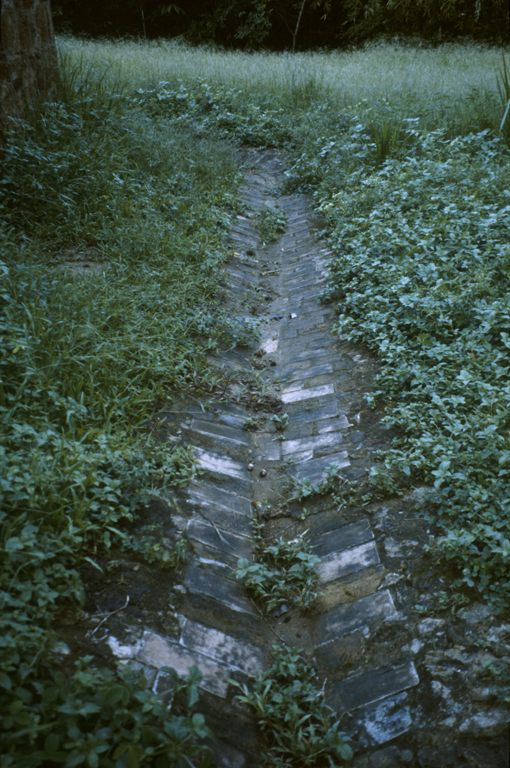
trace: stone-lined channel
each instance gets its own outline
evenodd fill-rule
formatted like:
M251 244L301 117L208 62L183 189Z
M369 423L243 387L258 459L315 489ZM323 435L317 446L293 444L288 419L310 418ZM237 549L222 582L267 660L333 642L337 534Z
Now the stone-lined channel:
M191 542L193 554L187 564L175 605L177 620L167 633L150 625L133 627L127 638L109 635L110 648L117 657L141 663L154 690L163 692L168 684L163 667L172 667L184 674L196 665L202 673L203 707L216 732L215 752L218 766L259 766L257 732L247 713L236 704L230 679L243 680L260 673L269 662L271 648L277 640L302 649L314 662L324 683L328 703L342 716L342 728L350 734L361 765L416 765L407 737L420 717L419 700L420 679L415 665L416 643L402 644L399 633L408 619L393 586L400 579L383 567L373 525L362 509L342 514L329 499L295 501L281 512L282 489L319 483L334 466L347 479L356 480L366 473L385 436L363 406L363 395L373 381L374 365L363 353L333 336L334 310L320 302L327 278L328 251L315 230L309 202L303 194L282 194L283 167L274 152L254 150L245 154L246 181L241 191L244 213L237 218L232 234L236 254L226 269L226 300L241 329L257 328L237 349L219 356L215 363L226 370L232 383L220 399L183 405L164 414L165 438L193 446L201 472L176 501L179 514L172 517ZM253 556L252 526L254 510L267 510L268 533L290 536L305 530L319 559L320 595L313 611L305 617L289 611L270 621L263 618L233 574L239 558ZM279 240L265 247L259 240L256 213L276 205L285 214L288 226ZM271 416L288 414L283 439Z

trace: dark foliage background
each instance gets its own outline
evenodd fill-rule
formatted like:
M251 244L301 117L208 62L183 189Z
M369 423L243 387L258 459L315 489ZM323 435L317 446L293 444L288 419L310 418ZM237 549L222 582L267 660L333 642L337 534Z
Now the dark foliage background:
M149 38L183 36L195 42L220 44L228 47L281 49L292 48L296 25L302 8L301 22L295 41L297 48L330 47L354 44L382 35L419 36L435 41L469 36L479 39L496 41L510 38L510 0L304 0L243 0L180 0L170 3L166 0L87 0L54 0L53 7L57 30L96 36L140 36Z

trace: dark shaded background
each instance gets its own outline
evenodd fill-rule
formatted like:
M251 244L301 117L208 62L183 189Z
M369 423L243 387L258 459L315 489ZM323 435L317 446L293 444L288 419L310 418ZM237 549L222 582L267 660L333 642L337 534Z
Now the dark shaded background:
M302 0L176 0L170 3L166 0L86 0L53 0L55 26L58 30L93 36L134 36L152 38L182 36L193 42L218 44L223 46L252 49L265 48L276 50L292 48L293 36ZM296 43L299 49L346 46L381 36L417 36L434 41L467 37L498 42L510 38L510 0L306 0Z

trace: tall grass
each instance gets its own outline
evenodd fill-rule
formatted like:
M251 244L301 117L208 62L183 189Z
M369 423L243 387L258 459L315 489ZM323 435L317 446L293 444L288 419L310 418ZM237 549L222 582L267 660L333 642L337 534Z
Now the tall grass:
M496 76L501 60L502 48L473 44L453 43L434 48L388 43L375 43L357 50L297 54L281 53L244 53L202 48L192 48L180 43L163 41L151 42L120 41L98 42L61 38L60 48L72 60L85 60L99 71L111 73L131 88L149 87L160 81L193 81L200 79L216 86L241 89L248 100L265 103L273 102L287 103L297 95L319 96L333 101L342 110L361 103L371 106L388 101L395 112L405 117L421 116L430 127L449 125L457 131L468 130L482 124L496 125L500 114Z

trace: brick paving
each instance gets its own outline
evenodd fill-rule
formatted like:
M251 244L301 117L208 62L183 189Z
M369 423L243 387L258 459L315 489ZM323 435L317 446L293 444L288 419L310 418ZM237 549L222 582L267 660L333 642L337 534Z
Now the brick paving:
M347 479L356 479L366 472L372 458L364 443L355 383L369 363L360 352L341 345L331 331L335 320L333 310L320 301L326 284L328 251L314 231L308 200L301 194L282 195L283 169L272 152L251 151L246 156L246 182L241 192L245 213L238 217L231 234L236 252L226 271L225 300L241 327L256 327L256 334L217 360L218 366L228 371L232 384L221 400L177 409L167 415L167 430L193 446L201 473L179 500L182 524L194 552L185 569L177 637L165 637L147 627L132 646L111 644L118 654L144 665L156 691L166 684L162 669L169 665L184 673L196 665L203 674L204 703L215 726L218 766L258 766L256 733L245 712L235 702L230 678L245 679L262 672L277 636L302 646L313 658L326 687L327 701L343 718L357 749L376 748L404 735L414 724L408 692L420 683L414 663L397 647L383 665L368 667L361 654L357 668L346 676L341 660L363 646L372 633L402 618L391 589L384 586L385 571L371 524L362 513L348 523L329 503L305 521L312 547L319 558L320 595L313 613L303 618L265 620L235 578L236 562L253 554L252 515L257 506L277 504L283 488L294 482L306 487L322 482L334 468ZM263 248L257 235L256 214L266 206L277 205L287 216L287 229L277 241ZM304 518L307 514L305 498L300 504ZM284 429L274 423L285 415ZM256 426L244 429L251 418Z

